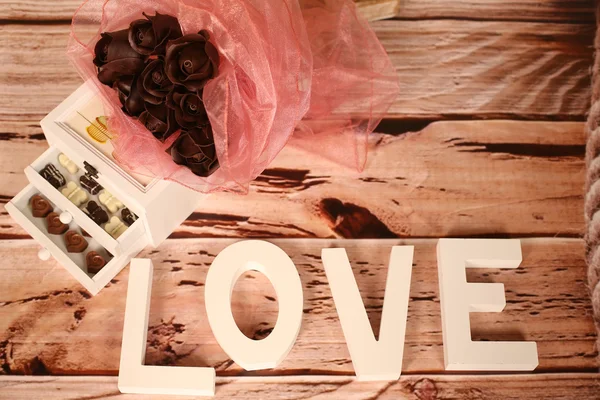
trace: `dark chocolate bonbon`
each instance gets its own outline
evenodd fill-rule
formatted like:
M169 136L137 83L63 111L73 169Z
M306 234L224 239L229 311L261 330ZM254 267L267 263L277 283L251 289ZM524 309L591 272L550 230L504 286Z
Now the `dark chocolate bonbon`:
M48 164L40 171L40 175L54 187L58 189L66 184L66 180L64 176L60 172L53 164Z
M101 225L108 222L109 218L108 213L100 206L94 201L89 201L84 211L97 225Z
M128 208L124 208L121 212L121 216L123 221L127 226L131 226L138 219L137 215L130 211Z

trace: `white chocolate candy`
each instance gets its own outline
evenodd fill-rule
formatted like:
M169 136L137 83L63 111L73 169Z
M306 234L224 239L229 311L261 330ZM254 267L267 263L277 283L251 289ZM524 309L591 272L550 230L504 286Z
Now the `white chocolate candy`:
M104 229L114 238L116 239L121 235L127 230L127 226L117 217L113 216L107 224L106 224Z
M102 204L112 213L114 213L125 206L123 203L106 190L100 191L99 198L100 204Z
M86 192L79 187L75 182L70 181L65 188L61 189L62 194L70 200L74 204L79 207L88 200L88 196Z
M58 155L58 160L61 166L62 166L66 169L72 174L76 174L79 170L78 166L71 160L65 155L62 153Z

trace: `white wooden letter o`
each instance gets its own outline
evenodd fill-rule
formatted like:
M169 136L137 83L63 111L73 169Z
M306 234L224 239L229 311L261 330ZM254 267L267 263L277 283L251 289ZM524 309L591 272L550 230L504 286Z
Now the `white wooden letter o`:
M285 252L274 244L258 240L250 240L235 243L222 250L213 261L206 278L205 303L209 324L218 343L231 359L247 371L274 368L285 358L293 346L300 330L303 312L303 295L301 281L294 263ZM259 271L267 277L273 286L277 296L279 309L277 321L273 330L267 338L260 340L250 339L240 331L234 319L231 308L231 296L236 282L241 275L250 270Z

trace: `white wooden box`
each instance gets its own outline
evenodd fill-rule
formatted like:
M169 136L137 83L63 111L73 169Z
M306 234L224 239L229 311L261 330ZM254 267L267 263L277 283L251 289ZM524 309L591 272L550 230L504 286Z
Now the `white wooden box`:
M198 206L204 195L173 182L145 177L130 173L117 164L112 155L110 140L104 142L94 139L87 131L88 126L99 126L97 119L104 112L94 87L85 83L40 122L50 148L24 170L30 184L5 206L11 216L82 284L92 295L96 294L147 245L157 246L171 234ZM40 175L40 171L49 163L54 164L68 182L75 181L79 186L79 177L86 173L86 163L97 171L97 182L139 217L117 240L93 221L83 210L87 202L79 206L75 205L56 188ZM73 218L68 228L76 230L81 229L89 234L87 251L95 250L111 260L96 275L88 274L84 254L67 252L63 236L47 234L45 219L33 217L29 201L34 194L39 194L51 202L56 212L68 212ZM74 175L61 166L58 160L59 153L63 153L79 167L79 171ZM91 200L98 202L97 197L86 192Z

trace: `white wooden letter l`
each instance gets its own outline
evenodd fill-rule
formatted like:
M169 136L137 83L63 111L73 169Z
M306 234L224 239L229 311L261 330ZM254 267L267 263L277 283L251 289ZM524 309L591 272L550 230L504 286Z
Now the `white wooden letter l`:
M147 259L133 259L131 262L125 313L121 354L118 381L118 388L123 393L177 395L214 396L215 390L215 368L201 367L146 366L143 363L145 358L153 267L151 260Z

